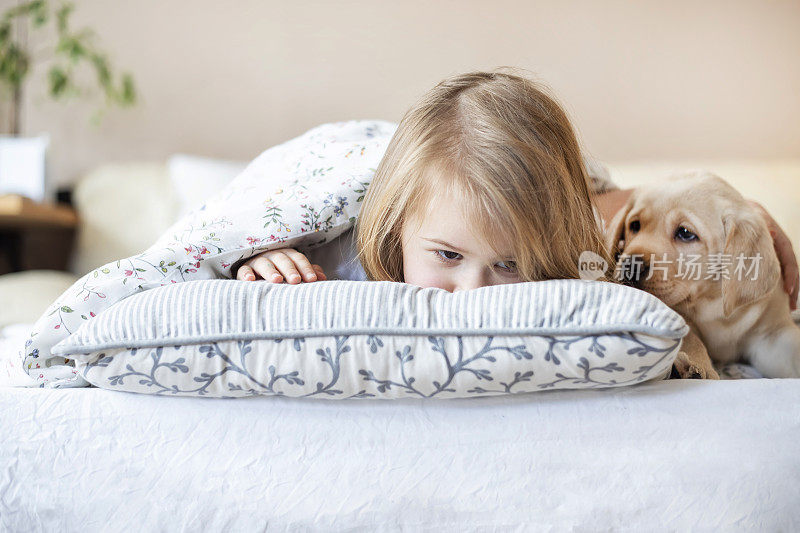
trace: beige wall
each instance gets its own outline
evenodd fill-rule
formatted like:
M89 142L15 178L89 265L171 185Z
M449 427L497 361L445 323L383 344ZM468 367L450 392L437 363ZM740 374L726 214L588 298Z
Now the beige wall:
M190 0L76 0L75 23L91 25L118 67L134 72L142 100L134 110L110 112L98 128L87 123L92 105L42 103L42 86L32 86L25 105L25 133L49 132L52 137L51 175L56 184L66 184L97 164L110 161L163 160L176 151L239 159L250 159L266 148L322 122L355 118L398 119L413 100L442 77L463 71L509 64L530 69L550 84L573 118L589 151L605 160L669 158L800 158L800 1L543 1L403 1L309 2Z

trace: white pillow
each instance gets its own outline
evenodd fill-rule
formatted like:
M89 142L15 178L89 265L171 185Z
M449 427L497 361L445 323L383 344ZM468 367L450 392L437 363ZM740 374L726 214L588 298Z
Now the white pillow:
M592 388L628 385L666 377L688 328L681 317L652 295L624 285L599 281L561 280L496 285L457 293L393 282L333 281L294 285L228 280L208 280L182 283L150 290L120 301L53 348L52 354L75 360L77 372L90 383L108 389L155 394L224 397L264 395L342 399L352 398L471 397L567 388Z
M76 247L71 270L78 274L84 274L113 260L133 255L148 247L176 221L178 206L177 198L170 185L167 170L163 163L123 163L102 165L82 178L75 187L73 198L76 210L80 215Z
M168 173L179 202L179 215L183 216L194 209L199 207L209 198L221 190L245 169L248 163L244 162L209 158L183 154L175 154L168 161Z

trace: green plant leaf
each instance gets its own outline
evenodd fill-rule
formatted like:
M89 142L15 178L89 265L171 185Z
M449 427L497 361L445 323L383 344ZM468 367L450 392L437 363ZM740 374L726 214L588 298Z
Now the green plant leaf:
M69 84L69 78L65 71L58 66L53 66L48 73L48 79L50 86L50 93L53 98L58 98L63 95Z
M11 33L11 25L10 21L4 21L0 23L0 49L5 48L9 41Z
M32 19L32 23L34 28L39 28L46 24L49 18L49 15L46 2L42 1L34 1L32 6L31 13Z
M74 9L74 5L71 3L65 3L60 6L56 12L57 28L60 33L66 33L68 29L69 18L71 13Z
M56 47L56 53L66 55L73 63L77 63L81 59L88 55L87 47L81 41L81 40L75 37L66 35L60 39Z
M29 58L25 51L20 48L14 43L10 43L0 58L0 77L5 81L13 88L19 87L28 72L29 62Z
M128 73L122 74L122 82L121 103L125 105L131 105L135 103L137 98L135 87L132 75Z
M109 86L111 81L111 75L107 59L101 55L94 53L90 59L96 71L98 80L101 86L105 88Z

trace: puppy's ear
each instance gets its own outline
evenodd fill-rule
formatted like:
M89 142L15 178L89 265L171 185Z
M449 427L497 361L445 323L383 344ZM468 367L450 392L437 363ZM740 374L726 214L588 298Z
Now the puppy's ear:
M624 248L625 234L625 221L627 216L633 205L634 190L631 194L627 202L614 216L605 229L606 247L611 258L616 261L616 255L622 252ZM623 241L622 245L619 241Z
M774 249L773 240L764 221L757 212L748 211L731 214L723 218L725 238L724 254L730 257L732 262L729 271L730 280L723 277L721 285L724 315L728 316L740 306L754 302L773 290L780 279L781 273L780 264ZM743 268L737 272L737 263L743 260Z

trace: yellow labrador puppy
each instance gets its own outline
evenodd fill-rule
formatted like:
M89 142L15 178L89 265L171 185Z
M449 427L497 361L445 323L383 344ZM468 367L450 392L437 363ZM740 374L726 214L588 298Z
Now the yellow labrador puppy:
M618 261L615 276L624 282L653 294L682 315L692 329L674 366L681 377L718 378L709 359L719 363L746 361L766 377L800 377L800 329L792 322L788 296L782 287L780 265L767 227L761 215L731 186L721 178L707 172L697 171L679 174L661 182L634 190L627 203L615 216L606 230L607 245Z

